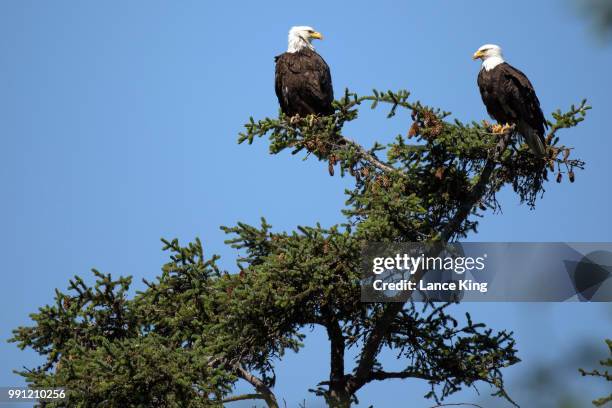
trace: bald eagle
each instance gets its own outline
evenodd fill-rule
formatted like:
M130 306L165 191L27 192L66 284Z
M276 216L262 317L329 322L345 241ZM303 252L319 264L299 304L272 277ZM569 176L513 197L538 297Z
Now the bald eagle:
M473 55L473 59L479 59L483 60L477 81L483 102L490 116L500 124L509 125L515 125L518 132L525 140L533 154L539 157L545 156L545 142L544 135L547 124L540 106L539 100L531 83L524 73L505 62L502 55L502 50L498 45L487 44L480 47Z
M275 90L282 111L285 115L292 116L296 115L305 116L310 114L329 115L333 113L332 102L334 98L330 71L329 67L320 55L316 53L311 43L312 39L323 39L322 35L311 27L303 26L292 27L289 32L287 52L275 57L276 66L275 71Z

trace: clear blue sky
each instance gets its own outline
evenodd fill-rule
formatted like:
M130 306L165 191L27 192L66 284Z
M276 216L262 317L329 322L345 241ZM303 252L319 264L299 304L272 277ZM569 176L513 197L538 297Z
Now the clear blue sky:
M54 287L64 288L73 274L87 275L91 267L115 274L132 274L139 288L141 278L154 278L165 260L158 238L202 239L209 252L222 254L224 267L233 269L235 252L222 244L225 237L217 227L241 221L256 223L262 214L280 231L320 221L325 225L342 222L343 190L349 180L328 177L325 165L287 155L269 156L263 140L251 147L236 145L237 134L250 115L257 118L278 113L273 86L273 57L286 49L286 33L291 25L312 25L325 35L325 40L314 44L330 65L337 95L346 87L362 93L375 88L409 89L415 98L450 111L460 120L486 119L475 82L479 66L469 58L482 43L501 43L509 62L526 72L536 87L546 114L587 97L595 108L580 128L561 134L589 166L577 175L576 184L549 184L547 194L534 212L522 207L509 191L500 196L505 212L484 218L476 241L612 241L610 136L612 48L599 41L571 1L395 1L219 2L189 1L111 1L105 2L6 0L0 2L0 152L2 285L0 291L0 386L22 384L10 370L38 363L37 356L5 342L12 328L28 323L28 313L52 300ZM608 305L573 304L553 305L470 305L471 314L496 328L515 329L524 363L508 371L509 381L523 377L533 366L587 341L603 349L602 337L611 335ZM325 378L328 363L324 336L315 330L304 353L290 356L279 366L277 392L292 407L309 396L306 390ZM382 113L367 113L348 129L352 137L369 146L376 140L386 142L409 126L408 114L387 123ZM372 385L359 394L364 406L395 407L394 397L382 391L400 390L410 407L430 407L420 397L427 389L421 384L393 382L389 385ZM589 382L575 375L574 383Z

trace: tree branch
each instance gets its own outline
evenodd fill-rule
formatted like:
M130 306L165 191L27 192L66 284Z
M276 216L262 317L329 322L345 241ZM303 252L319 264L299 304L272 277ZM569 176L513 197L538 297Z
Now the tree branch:
M506 149L514 132L513 127L501 135L492 157L488 159L477 182L473 187L468 197L439 235L437 241L440 245L434 245L433 252L438 251L442 244L447 242L455 233L471 212L485 192L487 184L501 156ZM379 319L375 323L362 351L355 375L348 380L349 392L354 393L366 383L373 367L382 342L388 330L398 313L403 309L405 302L398 302L387 305ZM422 269L414 274L411 280L417 282L423 277L424 273Z
M385 172L397 172L398 170L391 166L386 164L378 159L359 144L348 138L344 136L340 135L341 139L346 142L346 144L356 149L361 158L365 159L367 161L373 166L378 169Z
M241 394L243 395L232 396L222 400L221 403L223 404L227 403L240 401L244 400L259 399L264 399L263 395L261 394Z
M426 375L415 371L406 370L408 371L395 372L377 371L371 372L366 382L375 381L381 381L389 379L396 379L417 378L427 380L433 380L437 379L433 376Z
M274 394L268 386L260 379L249 372L245 369L240 364L236 364L234 368L238 376L243 379L250 383L260 393L262 397L266 402L269 408L279 408L277 400Z
M469 215L474 207L485 193L487 185L493 172L503 153L506 149L514 132L514 127L502 134L495 150L493 157L487 161L480 175L477 183L473 186L469 195L456 212L452 219L446 225L438 237L438 241L446 242L454 235L460 226Z
M330 312L325 326L330 340L330 346L331 350L330 355L330 369L329 392L333 395L344 391L345 385L344 365L345 343L344 337L339 323Z

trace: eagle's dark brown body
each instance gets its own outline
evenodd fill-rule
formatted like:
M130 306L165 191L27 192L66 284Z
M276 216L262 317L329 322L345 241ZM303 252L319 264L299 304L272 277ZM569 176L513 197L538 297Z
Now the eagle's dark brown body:
M332 102L334 98L330 70L323 58L314 51L307 48L293 53L284 53L276 57L275 82L275 90L283 113L289 116L299 115L306 116L310 114L329 115L333 113Z
M483 67L478 76L478 83L483 101L490 116L501 124L514 124L534 154L541 156L545 156L545 144L544 135L547 125L538 98L532 85L527 77L519 70L504 62L487 71Z

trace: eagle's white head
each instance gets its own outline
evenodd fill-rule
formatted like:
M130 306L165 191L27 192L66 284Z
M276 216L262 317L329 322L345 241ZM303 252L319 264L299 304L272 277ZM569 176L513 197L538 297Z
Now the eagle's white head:
M482 59L482 68L488 71L494 68L498 65L504 62L502 51L501 47L497 45L493 44L485 44L478 49L473 55L474 60L478 59Z
M297 52L305 48L312 50L315 50L311 42L314 39L323 39L322 34L318 32L311 27L307 26L295 26L290 29L288 37L288 47L287 52L292 53Z

